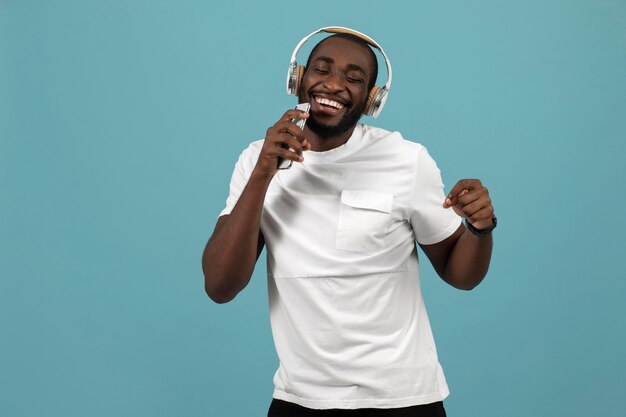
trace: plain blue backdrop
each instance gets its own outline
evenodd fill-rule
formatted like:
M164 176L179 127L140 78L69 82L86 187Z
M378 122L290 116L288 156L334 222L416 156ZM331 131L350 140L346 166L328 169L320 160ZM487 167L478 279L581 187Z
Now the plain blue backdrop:
M0 417L70 416L264 416L272 394L272 377L277 364L269 326L264 261L260 261L250 285L230 304L215 305L205 296L199 258L226 198L232 167L242 149L265 132L296 101L283 92L290 52L302 37L321 26L344 25L365 32L382 44L394 65L394 83L385 109L378 120L363 119L425 144L441 168L448 190L460 177L479 178L489 187L499 219L492 267L486 280L472 292L457 291L439 279L428 264L423 264L423 287L440 357L452 393L445 402L450 417L505 416L606 416L623 414L626 362L624 235L626 107L626 2L622 0L424 1L213 2L209 1L54 1L0 0Z

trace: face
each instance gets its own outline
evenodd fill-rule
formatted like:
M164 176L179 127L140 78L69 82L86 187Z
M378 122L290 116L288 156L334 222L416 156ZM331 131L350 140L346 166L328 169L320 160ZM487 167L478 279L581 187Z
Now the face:
M331 37L323 41L316 49L305 72L300 86L299 97L300 102L307 102L311 104L310 116L307 121L307 127L320 137L325 138L338 136L352 129L361 117L367 103L368 93L368 84L373 71L369 53L364 47L345 39Z

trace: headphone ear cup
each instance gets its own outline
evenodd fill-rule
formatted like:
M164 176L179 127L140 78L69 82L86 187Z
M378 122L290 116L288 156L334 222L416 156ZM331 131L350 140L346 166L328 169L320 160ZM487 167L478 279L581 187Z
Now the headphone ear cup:
M374 86L371 90L368 96L368 100L366 105L366 109L362 114L369 116L376 119L381 112L384 105L386 101L388 91L385 87L379 88L381 87Z
M298 66L294 75L295 75L294 89L293 95L298 95L301 83L305 70L304 66L300 65L298 65Z
M288 72L287 81L287 93L290 95L298 95L300 85L304 72L304 67L298 64L297 66L295 62L290 65Z
M379 96L381 91L381 88L377 86L373 86L369 93L365 111L362 113L367 116L372 116L376 108L378 108L380 104L380 100Z
M295 95L296 87L298 67L297 64L294 62L290 64L288 71L286 83L287 94L291 95Z

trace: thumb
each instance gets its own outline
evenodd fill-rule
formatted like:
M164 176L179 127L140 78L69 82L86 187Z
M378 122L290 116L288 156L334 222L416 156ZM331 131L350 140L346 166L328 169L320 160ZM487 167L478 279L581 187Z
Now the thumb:
M460 191L456 196L453 192L454 190L451 191L446 198L443 203L443 207L445 208L449 208L457 205L458 201L458 199L469 192L469 189L465 188Z

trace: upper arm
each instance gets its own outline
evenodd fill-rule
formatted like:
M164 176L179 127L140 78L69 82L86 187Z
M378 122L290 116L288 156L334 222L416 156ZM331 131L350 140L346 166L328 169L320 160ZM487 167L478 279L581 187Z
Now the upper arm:
M214 235L218 234L227 222L230 215L223 215L218 218L213 234ZM256 259L258 259L264 247L265 243L264 237L261 230L259 230L259 234L258 238Z
M447 282L445 274L446 266L453 249L456 243L465 230L465 227L462 223L452 235L440 242L433 244L420 244L420 246L430 261L438 275Z

